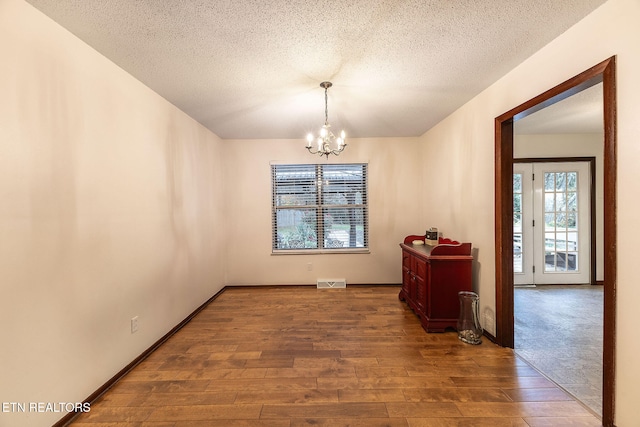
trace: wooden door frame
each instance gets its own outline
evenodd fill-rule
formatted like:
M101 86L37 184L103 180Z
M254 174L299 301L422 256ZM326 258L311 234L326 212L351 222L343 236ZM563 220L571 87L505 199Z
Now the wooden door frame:
M617 147L616 106L616 62L614 56L495 118L495 245L496 291L496 342L505 347L514 348L514 300L513 277L513 177L513 122L594 85L599 83L603 84L604 138L603 174L604 218L603 224L604 262L603 371L603 392L602 423L605 427L614 426L615 388L616 298L617 276L617 206L616 202L617 170L616 151Z

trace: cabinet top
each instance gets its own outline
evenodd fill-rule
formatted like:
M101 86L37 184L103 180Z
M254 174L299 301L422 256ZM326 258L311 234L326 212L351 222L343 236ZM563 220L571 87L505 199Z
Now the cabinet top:
M424 258L439 258L441 257L463 259L472 259L471 252L471 243L449 244L427 245L429 244L420 245L416 245L401 243L400 246L402 249Z

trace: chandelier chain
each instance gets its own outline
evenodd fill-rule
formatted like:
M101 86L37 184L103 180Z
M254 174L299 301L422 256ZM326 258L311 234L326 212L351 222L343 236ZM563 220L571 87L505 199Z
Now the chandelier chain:
M325 125L328 125L328 87L325 86Z

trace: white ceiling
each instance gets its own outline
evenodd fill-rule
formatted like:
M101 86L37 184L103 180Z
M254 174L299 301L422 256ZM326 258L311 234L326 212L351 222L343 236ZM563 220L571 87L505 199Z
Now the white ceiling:
M600 5L604 0L192 0L26 0L39 9L222 138L302 138L311 130L315 130L324 122L324 90L318 86L324 80L332 81L334 85L329 91L329 119L334 129L344 128L350 137L419 136Z
M603 84L600 83L577 93L554 104L546 107L532 114L514 122L514 134L538 134L595 133L604 134Z

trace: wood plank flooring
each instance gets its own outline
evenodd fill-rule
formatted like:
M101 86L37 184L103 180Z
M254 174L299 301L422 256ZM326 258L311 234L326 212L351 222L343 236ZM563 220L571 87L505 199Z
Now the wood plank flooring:
M168 427L191 426L259 427L340 426L367 427L444 427L481 426L500 427L601 426L600 421L582 405L513 354L512 350L498 347L485 338L479 347L465 344L458 340L455 332L428 335L421 327L417 318L397 297L399 286L352 286L345 289L318 289L308 286L228 288L181 330L91 405L91 411L80 415L70 424L78 426L141 426Z

